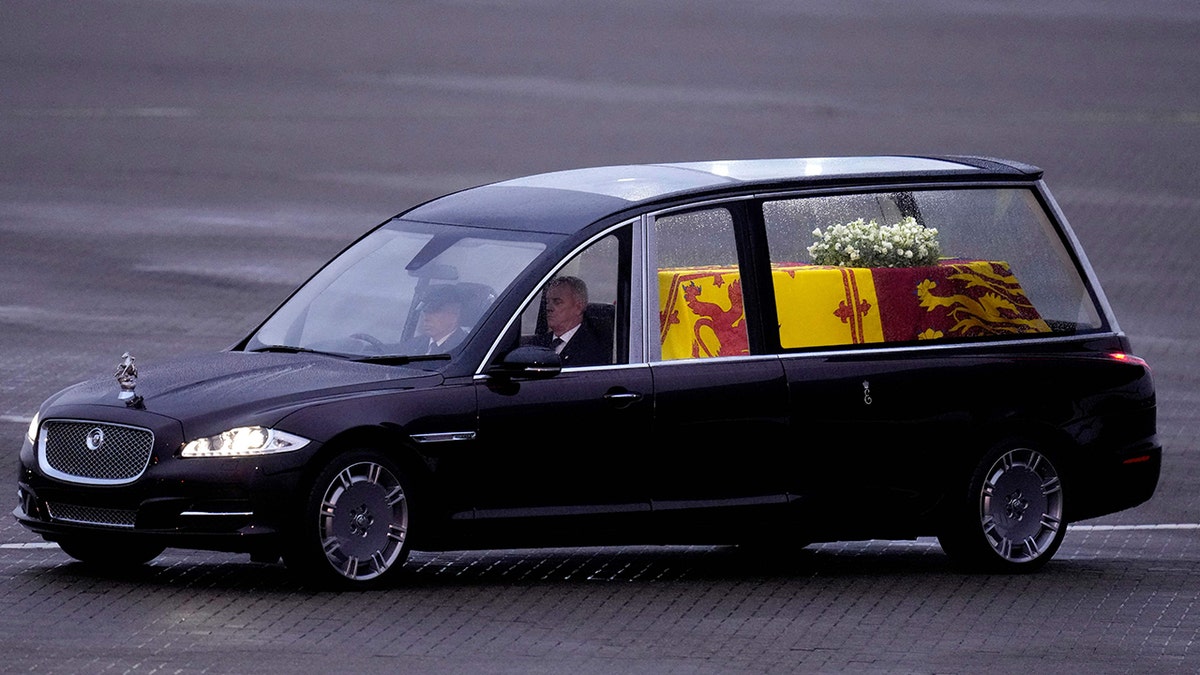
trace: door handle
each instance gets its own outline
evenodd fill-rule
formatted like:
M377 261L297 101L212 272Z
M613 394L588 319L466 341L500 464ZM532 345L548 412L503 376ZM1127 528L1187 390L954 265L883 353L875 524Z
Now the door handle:
M640 401L644 396L640 393L625 391L610 391L604 395L604 398L620 410Z

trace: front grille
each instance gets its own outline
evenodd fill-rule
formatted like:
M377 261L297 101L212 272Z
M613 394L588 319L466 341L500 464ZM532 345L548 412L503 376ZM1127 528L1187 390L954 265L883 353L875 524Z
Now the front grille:
M83 506L48 502L46 508L52 520L84 524L128 528L135 527L136 511L130 510Z
M154 443L153 433L146 429L121 425L77 420L49 420L42 424L39 440L39 452L42 468L48 475L65 481L90 484L112 485L128 483L140 477L148 465Z

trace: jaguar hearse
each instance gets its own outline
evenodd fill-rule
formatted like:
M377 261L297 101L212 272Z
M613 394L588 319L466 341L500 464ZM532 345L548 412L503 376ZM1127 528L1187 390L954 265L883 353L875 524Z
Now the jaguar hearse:
M67 388L41 405L21 449L16 520L81 561L112 566L143 564L170 547L243 552L262 562L283 561L305 578L348 589L375 586L394 576L411 550L675 543L801 545L819 541L936 536L947 554L968 568L1004 572L1036 570L1055 554L1070 523L1133 507L1153 496L1161 464L1149 366L1132 353L1084 253L1035 166L989 158L894 156L723 161L589 168L524 177L456 192L409 209L368 232L328 263L247 336L223 352L157 363L115 353L96 379Z

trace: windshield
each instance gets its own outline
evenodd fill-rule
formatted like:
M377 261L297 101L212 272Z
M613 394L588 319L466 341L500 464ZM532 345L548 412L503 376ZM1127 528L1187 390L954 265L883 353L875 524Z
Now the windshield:
M452 353L469 336L489 306L545 248L545 242L529 240L529 235L394 220L368 235L331 262L270 317L248 343L246 350L315 351L357 358L441 355Z

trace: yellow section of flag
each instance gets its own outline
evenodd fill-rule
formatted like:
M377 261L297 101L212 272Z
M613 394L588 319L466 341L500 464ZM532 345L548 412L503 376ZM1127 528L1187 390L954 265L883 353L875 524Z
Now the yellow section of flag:
M884 340L878 299L871 270L866 268L822 267L779 267L772 270L782 347L786 348L879 342Z

